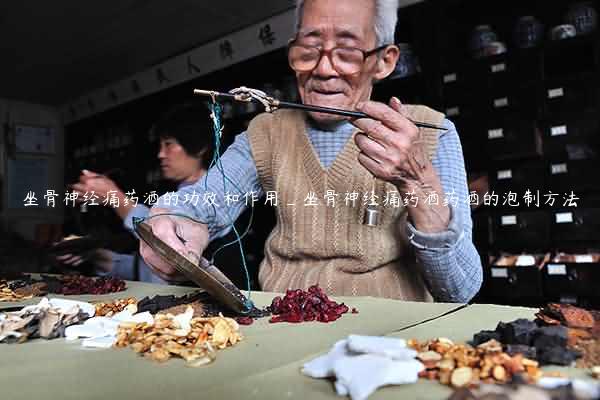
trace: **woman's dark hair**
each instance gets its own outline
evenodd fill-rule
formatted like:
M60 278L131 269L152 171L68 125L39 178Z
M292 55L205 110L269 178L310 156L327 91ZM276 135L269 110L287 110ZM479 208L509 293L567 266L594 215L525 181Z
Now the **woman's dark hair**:
M162 139L169 138L174 138L183 148L187 154L200 159L204 168L208 169L214 153L214 146L212 128L210 121L208 108L206 104L190 103L186 103L172 107L162 115L155 123L151 129L154 135Z

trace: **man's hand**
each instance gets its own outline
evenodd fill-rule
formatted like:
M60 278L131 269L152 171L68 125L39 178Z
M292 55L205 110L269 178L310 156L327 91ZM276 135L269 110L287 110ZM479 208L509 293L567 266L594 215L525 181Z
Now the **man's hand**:
M150 225L155 236L159 238L178 252L193 262L198 263L202 254L207 246L209 241L209 235L207 226L203 224L197 223L185 218L167 215L163 216L158 215L170 213L169 209L152 208L149 216L156 215L145 222ZM157 254L142 240L140 240L140 253L146 262L158 276L167 281L181 281L185 279L176 269L168 264L162 257Z
M443 204L443 190L439 179L431 163L426 156L423 144L420 140L418 128L404 115L403 106L395 96L390 102L389 106L382 103L368 101L359 105L358 110L367 114L371 118L361 118L352 122L361 132L355 136L355 141L361 152L358 157L359 162L376 177L395 185L404 198L408 193L413 198L419 198L408 206L409 216L417 229L423 232L440 232L447 229L450 217L449 208ZM437 194L439 203L425 201L429 194Z
M81 254L67 254L56 256L56 260L65 265L76 267L80 266L83 262L89 262L93 264L95 268L107 272L111 272L113 267L113 254L110 250L104 249L97 249Z

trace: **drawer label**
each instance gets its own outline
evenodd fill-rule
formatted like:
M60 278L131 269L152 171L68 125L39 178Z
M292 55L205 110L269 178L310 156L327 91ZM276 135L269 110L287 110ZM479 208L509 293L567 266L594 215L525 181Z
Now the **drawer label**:
M555 136L566 135L567 133L567 126L565 125L560 125L558 126L553 126L551 129L551 136Z
M444 75L443 80L444 83L449 83L458 81L457 80L457 74L455 73L452 73Z
M502 97L504 98L499 98L494 100L494 106L495 108L499 108L508 106L509 102L507 97Z
M502 72L506 70L506 64L504 63L500 63L492 65L491 66L491 72L494 73Z
M491 276L494 278L508 278L508 272L506 268L491 268Z
M556 213L555 215L555 219L556 223L560 224L563 223L572 223L573 221L573 216L571 212L565 212L563 213Z
M498 180L511 179L512 177L512 170L508 169L509 170L499 170L497 173L497 178Z
M507 215L501 217L501 225L505 226L508 225L516 225L517 223L517 219L516 215Z
M492 129L488 130L488 139L493 139L502 138L504 137L503 133L503 129Z
M561 87L557 88L556 88L548 90L548 98L551 99L552 99L564 96L564 89Z
M576 255L575 258L575 262L578 263L593 263L593 256L588 254L589 255Z
M567 163L561 163L557 164L552 164L551 167L551 174L554 175L567 173L568 171Z
M565 275L567 274L566 265L562 264L548 264L547 267L547 271L548 275Z
M561 303L572 304L574 305L577 304L577 297L573 296L568 296L564 295L566 296L560 296L560 301Z

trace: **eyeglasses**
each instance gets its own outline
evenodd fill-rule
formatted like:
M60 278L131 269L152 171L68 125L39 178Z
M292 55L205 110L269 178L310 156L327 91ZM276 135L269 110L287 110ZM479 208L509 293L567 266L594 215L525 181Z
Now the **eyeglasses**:
M360 72L365 62L368 57L389 46L390 45L383 45L368 51L357 48L349 47L337 47L327 50L323 49L322 47L298 44L293 40L288 47L288 61L291 68L298 72L308 72L316 68L324 54L328 56L333 67L340 75L351 75Z

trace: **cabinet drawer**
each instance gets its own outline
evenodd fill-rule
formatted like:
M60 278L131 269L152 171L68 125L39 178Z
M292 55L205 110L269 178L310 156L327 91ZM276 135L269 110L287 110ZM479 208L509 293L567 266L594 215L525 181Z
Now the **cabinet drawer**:
M497 249L517 252L534 251L545 251L549 246L550 227L549 214L545 211L537 210L533 211L500 212L496 214L493 219L493 248Z
M485 139L487 152L490 157L495 160L504 160L539 156L542 151L540 135L535 121L516 118L497 118L488 123L487 127L482 133Z

